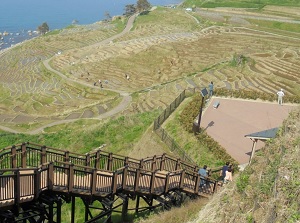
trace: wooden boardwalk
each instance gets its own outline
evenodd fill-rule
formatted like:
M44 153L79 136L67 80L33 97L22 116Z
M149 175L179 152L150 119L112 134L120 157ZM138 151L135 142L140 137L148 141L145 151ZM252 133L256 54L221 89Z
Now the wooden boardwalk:
M102 200L116 196L130 196L134 198L137 196L160 200L170 193L175 191L180 193L184 193L190 196L209 196L215 192L217 183L214 179L207 178L205 188L199 188L200 176L197 174L199 167L187 163L167 155L156 156L140 160L116 155L99 150L85 155L73 153L66 151L31 143L23 143L18 145L6 148L0 151L0 206L1 210L10 210L36 200L44 193L50 192L56 194L85 198Z

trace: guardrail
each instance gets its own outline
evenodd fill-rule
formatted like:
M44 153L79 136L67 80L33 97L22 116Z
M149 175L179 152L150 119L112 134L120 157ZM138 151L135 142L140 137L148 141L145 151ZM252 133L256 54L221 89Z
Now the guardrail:
M0 183L0 206L4 206L17 205L37 198L41 192L47 190L56 191L62 193L69 193L104 197L108 195L114 195L119 192L126 193L136 193L150 195L160 195L175 189L198 195L202 193L209 194L215 192L216 181L209 178L205 179L208 185L214 185L207 188L206 192L199 189L200 176L197 173L198 167L164 154L160 156L149 157L142 160L116 155L99 150L85 155L80 155L75 153L27 142L6 148L0 151L0 164L1 168Z

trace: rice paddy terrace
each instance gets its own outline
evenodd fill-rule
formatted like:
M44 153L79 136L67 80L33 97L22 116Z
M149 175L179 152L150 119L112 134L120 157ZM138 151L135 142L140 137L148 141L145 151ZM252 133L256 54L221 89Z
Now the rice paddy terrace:
M55 122L71 121L81 118L98 118L119 106L118 112L125 114L148 111L158 108L163 108L175 99L177 95L187 88L207 86L210 81L214 81L216 88L238 89L246 89L271 93L275 93L279 88L283 88L288 95L299 95L300 91L297 87L300 83L299 70L300 66L299 57L300 52L298 47L300 40L297 33L290 35L279 34L257 29L249 23L246 27L238 26L228 23L220 25L201 17L200 13L187 14L182 10L159 8L135 19L134 27L119 35L120 31L115 24L100 23L88 26L66 29L57 34L43 36L16 47L0 55L1 77L0 125L7 130L29 132ZM236 58L244 58L242 62L236 61ZM98 80L102 80L103 88L99 85ZM126 73L131 78L125 79Z

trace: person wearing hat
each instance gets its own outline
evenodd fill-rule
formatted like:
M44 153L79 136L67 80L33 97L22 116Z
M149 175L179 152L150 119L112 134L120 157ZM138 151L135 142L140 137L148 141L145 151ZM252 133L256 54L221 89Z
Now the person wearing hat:
M281 90L277 92L278 98L278 104L281 105L282 105L283 101L283 99L284 93L282 88Z

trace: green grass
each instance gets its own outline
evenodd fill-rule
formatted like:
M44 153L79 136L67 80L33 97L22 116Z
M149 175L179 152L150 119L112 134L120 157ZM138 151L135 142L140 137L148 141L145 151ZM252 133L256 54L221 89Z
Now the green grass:
M164 26L169 28L167 29L174 29L179 30L177 29L188 30L194 30L199 29L200 25L195 22L191 22L193 21L190 16L189 16L181 11L183 10L165 8L163 7L157 7L157 9L146 14L147 15L138 16L134 24L134 28L136 28L141 25L146 26L148 30L149 29L153 29L153 31L158 31L156 26Z
M106 144L105 150L112 152L126 155L137 141L138 141L147 128L152 124L154 118L158 116L158 111L152 111L154 112L142 113L130 116L122 116L116 119L105 122L100 122L97 120L87 120L83 119L72 123L52 127L45 129L46 133L35 135L19 134L1 133L0 142L0 148L2 148L18 143L29 141L45 145L56 148L62 148L79 153L85 153L104 144Z
M44 36L48 36L55 35L59 34L61 31L60 29L57 29L46 33Z

